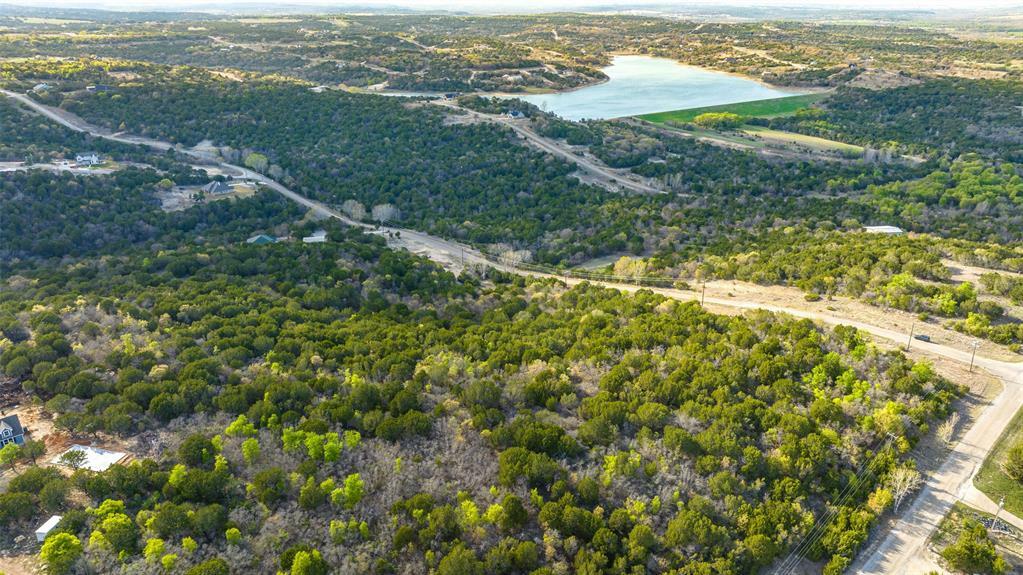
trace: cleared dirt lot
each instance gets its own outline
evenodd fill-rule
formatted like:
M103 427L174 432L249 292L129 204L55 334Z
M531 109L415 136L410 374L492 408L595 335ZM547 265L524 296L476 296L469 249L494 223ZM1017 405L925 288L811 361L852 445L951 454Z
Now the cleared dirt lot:
M932 341L963 349L971 349L975 341L979 344L978 354L1005 361L1019 361L1021 357L1003 346L944 328L937 319L921 322L915 314L895 309L878 307L852 298L838 296L814 302L806 301L804 293L800 289L781 286L765 286L735 281L712 281L707 283L707 297L730 298L846 317L855 318L859 321L908 333L911 329L916 334L928 335ZM718 313L735 313L734 308L707 303L707 307ZM694 283L691 289L698 297L703 285ZM902 344L912 343L907 339Z

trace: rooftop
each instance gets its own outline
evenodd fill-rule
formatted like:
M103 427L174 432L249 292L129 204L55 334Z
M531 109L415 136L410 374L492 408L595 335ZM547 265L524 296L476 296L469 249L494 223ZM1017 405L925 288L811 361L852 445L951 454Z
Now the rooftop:
M896 234L900 234L904 233L904 230L896 226L886 225L879 225L877 226L865 226L864 229L867 233Z
M57 527L63 516L53 515L35 531L35 535L37 542L43 542L52 530Z
M0 418L0 429L10 428L14 436L23 434L23 429L17 414L12 414L7 416Z
M316 230L312 235L301 238L304 243L322 243L327 241L327 232L324 230Z
M246 242L250 244L264 244L275 243L278 241L275 237L264 234L258 234L247 239Z

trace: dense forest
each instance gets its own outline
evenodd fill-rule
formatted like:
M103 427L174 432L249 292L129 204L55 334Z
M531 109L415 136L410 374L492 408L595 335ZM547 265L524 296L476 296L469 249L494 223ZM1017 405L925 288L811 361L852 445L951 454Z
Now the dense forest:
M44 509L61 510L65 518L48 541L71 548L60 556L104 571L119 562L160 562L205 573L224 562L256 571L327 572L550 573L569 568L581 572L642 572L653 565L680 573L748 572L773 561L803 537L835 497L853 481L855 496L834 510L840 517L809 552L837 574L846 566L875 520L897 497L889 481L902 456L960 392L925 366L874 348L852 329L823 332L809 323L759 314L745 319L719 316L647 293L632 295L586 286L572 288L497 276L456 278L424 261L387 250L380 240L336 230L329 244L180 248L154 258L144 254L36 271L9 279L0 294L4 335L13 342L0 356L4 371L47 400L62 427L130 434L170 421L182 434L161 435L144 460L100 474L79 469L69 480L44 468L24 468L0 498L0 512L7 522L30 522ZM864 464L873 471L867 478L855 473Z
M807 110L792 117L775 119L772 126L879 147L889 145L904 148L913 153L937 153L953 157L970 151L1013 161L1020 161L1019 149L1023 138L1023 119L1019 107L1023 93L1023 84L1017 80L976 80L955 78L929 80L884 90L844 88L826 100L822 109Z
M303 214L299 208L273 192L263 192L253 197L234 201L202 204L186 212L163 212L154 194L155 188L168 179L154 170L128 168L106 176L56 174L41 170L0 174L0 208L4 215L4 241L0 251L0 271L19 260L116 253L132 245L148 243L169 247L183 243L199 243L213 239L220 241L241 241L257 232L271 232L274 226L293 220Z
M968 38L927 27L744 20L722 23L623 15L310 15L244 18L212 14L111 14L61 10L62 19L0 15L0 85L106 128L173 142L166 153L105 140L63 128L4 97L0 105L0 400L32 419L28 443L0 448L0 557L30 552L51 575L73 573L539 575L736 575L769 572L795 554L826 575L845 573L881 521L905 504L924 478L914 459L955 428L967 389L946 379L930 364L877 345L863 332L757 311L728 317L638 287L720 279L797 287L808 302L846 296L1019 350L1023 342L1023 239L1019 45L991 32ZM535 92L593 84L616 52L655 55L788 85L830 88L812 107L784 117L717 117L721 134L753 124L865 146L864 154L779 153L706 141L680 127L629 120L570 122L518 100L490 98L488 92ZM186 194L231 170L220 161L245 166L363 222L418 230L561 272L582 265L636 284L634 293L508 274L480 265L445 267L395 246L402 233L346 228L267 188L165 210L159 199L173 189ZM528 145L514 130L457 108L492 114L520 111L533 131L664 193L638 194L592 185L584 169ZM942 560L954 571L995 573L1008 571L982 525L966 518L942 536ZM93 472L36 435L37 421L61 440L112 445L131 454L131 462ZM449 91L439 106L426 95L387 99L362 90ZM63 517L42 544L21 538L54 513ZM103 168L70 170L66 161L85 151L103 156ZM901 225L907 234L865 233L865 225ZM322 229L324 242L302 241Z
M78 76L92 77L96 64L88 61L76 65L39 60L10 64L6 73L21 78L60 80L64 88L36 96L44 102L61 105L97 123L189 145L211 139L228 159L245 162L256 151L265 171L304 194L337 205L355 199L367 213L374 205L391 204L398 208L403 225L480 244L507 244L532 251L539 261L578 263L593 256L627 250L640 253L654 246L707 241L701 220L722 221L718 213L749 226L771 225L768 215L798 223L874 218L870 206L849 201L840 194L891 181L901 173L897 167L761 160L750 153L720 149L675 138L641 155L636 171L659 178L678 189L671 196L619 196L578 182L568 164L519 145L508 131L483 124L450 124L438 108L388 99L334 92L315 93L298 83L268 80L237 83L198 70L137 66L130 71L138 77L121 85L113 75L105 77L117 90L106 92L77 91ZM636 139L654 141L649 134L597 126L610 132L602 137L597 152L614 166ZM706 200L720 192L740 196L730 205ZM660 151L671 158L667 167L648 162ZM679 183L679 170L694 174L689 183ZM818 197L823 186L833 197ZM700 191L694 202L684 195Z
M182 165L182 158L175 153L155 154L140 147L116 142L73 131L33 113L4 97L0 102L0 162L47 163L55 160L74 159L76 154L94 152L114 159L148 164L181 179L183 184L188 181L188 168Z
M513 143L505 132L479 125L447 126L442 113L425 107L411 109L399 100L335 92L316 93L294 82L236 83L193 69L141 68L153 84L133 82L108 95L70 92L62 103L63 93L41 96L45 101L59 103L95 122L189 145L208 139L223 147L225 156L247 161L253 151L265 156L269 165L263 168L303 194L337 205L352 199L367 207L389 203L399 208L402 223L441 235L485 243L536 243L546 234L568 229L580 234L569 247L551 246L547 249L597 250L596 246L622 244L615 236L636 236L626 216L635 199L619 198L569 177L569 165ZM51 68L47 73L60 77L62 72Z
M1012 40L996 34L965 38L944 30L911 25L879 26L867 23L757 21L742 15L735 23L609 14L536 14L507 16L339 14L240 18L227 15L149 13L112 18L103 12L87 11L67 20L0 15L0 52L10 58L39 56L121 58L165 64L284 75L326 85L371 86L410 90L508 92L566 89L604 80L601 69L616 53L638 53L671 58L692 65L763 78L771 83L798 86L836 86L854 82L870 67L893 67L907 74L1001 74L1019 78L1019 50ZM863 13L847 19L861 20Z

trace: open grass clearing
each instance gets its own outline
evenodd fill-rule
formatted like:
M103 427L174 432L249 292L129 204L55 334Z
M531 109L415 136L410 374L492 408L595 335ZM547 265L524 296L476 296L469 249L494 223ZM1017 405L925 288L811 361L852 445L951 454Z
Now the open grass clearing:
M637 117L643 120L659 124L671 122L683 123L690 122L699 115L706 113L733 113L741 116L767 118L793 114L827 97L828 92L817 93L735 103L647 114Z
M827 139L757 126L745 125L734 131L721 131L689 126L682 128L664 124L663 129L675 131L686 136L710 141L723 145L747 149L783 151L799 154L819 154L827 159L839 156L853 159L862 157L865 151L863 147Z
M808 135L772 129L760 126L743 126L740 131L753 137L772 143L805 147L816 151L835 152L854 157L860 157L864 152L864 148L860 146Z

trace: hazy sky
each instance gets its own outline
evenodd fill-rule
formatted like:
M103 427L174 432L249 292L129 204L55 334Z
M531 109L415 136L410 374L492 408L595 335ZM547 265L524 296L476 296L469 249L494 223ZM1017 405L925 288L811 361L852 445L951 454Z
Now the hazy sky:
M668 2L660 0L502 0L286 0L279 2L260 0L92 0L7 0L14 4L44 6L85 7L120 9L140 8L183 9L199 6L209 9L212 5L253 4L282 4L318 6L342 8L346 5L386 5L425 9L446 9L476 11L515 11L544 10L613 5L622 7L659 5L663 10L675 5L681 8L697 5L816 7L874 9L959 9L973 10L987 8L1005 8L1020 6L1023 13L1023 0L814 0L735 0Z

